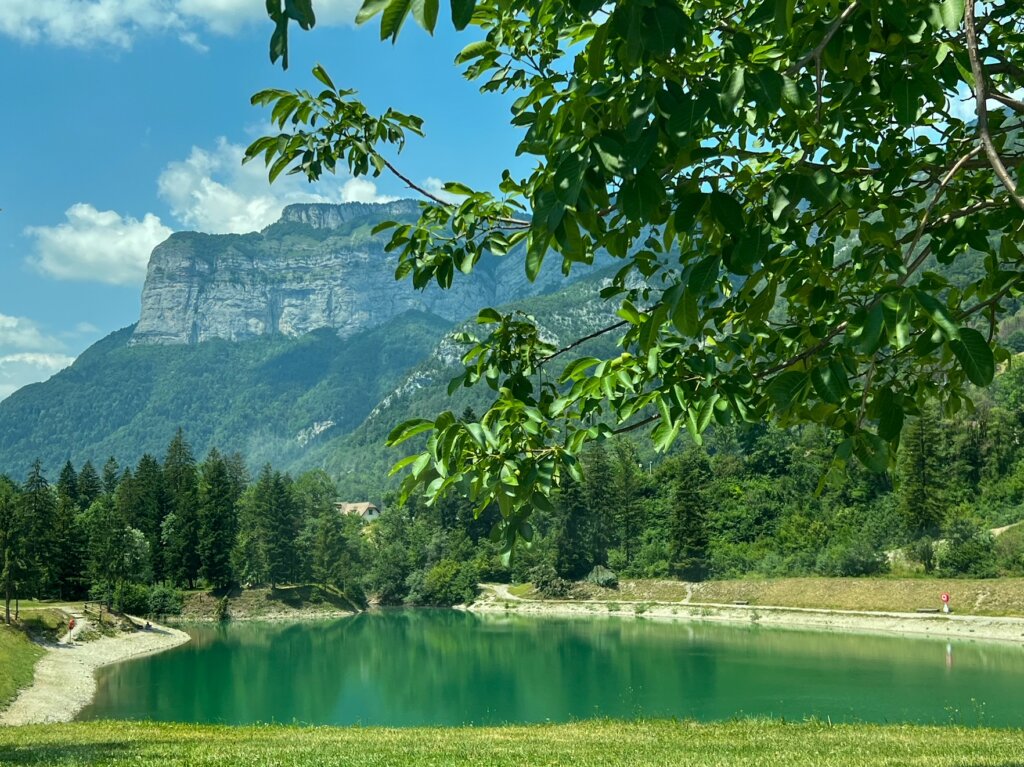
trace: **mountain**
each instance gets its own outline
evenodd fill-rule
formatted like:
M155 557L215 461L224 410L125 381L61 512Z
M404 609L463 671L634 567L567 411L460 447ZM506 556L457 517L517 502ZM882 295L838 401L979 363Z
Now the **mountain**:
M293 472L321 466L344 480L344 487L364 495L379 495L395 453L381 444L391 426L409 415L431 415L445 407L481 406L483 392L466 392L449 403L445 390L461 354L450 335L482 307L513 304L538 316L551 339L568 341L607 319L595 302L593 281L603 279L600 268L567 281L551 263L532 284L524 276L521 258L485 258L471 275L461 275L451 290L414 290L409 282L393 280L397 257L384 251L385 237L370 234L380 220L408 220L418 213L417 203L402 201L387 204L293 205L285 209L279 221L260 232L243 235L174 234L152 251L138 323L107 336L80 355L73 365L45 382L24 387L0 403L0 472L21 478L37 457L52 478L66 460L102 462L112 455L124 466L134 464L145 451L161 456L175 430L181 425L199 458L211 448L241 453L252 469L266 462Z
M343 337L382 325L407 311L427 312L454 323L485 307L504 303L556 289L563 281L556 269L548 268L531 284L517 258L485 257L469 279L457 279L450 290L432 285L421 292L393 279L399 256L385 252L386 237L372 235L373 226L386 220L411 221L418 217L419 204L408 199L384 204L351 203L343 205L288 205L279 221L260 232L243 235L209 235L190 232L176 233L154 249L148 267L140 314L130 344L193 344L215 339L241 341L271 335L297 337L327 327Z

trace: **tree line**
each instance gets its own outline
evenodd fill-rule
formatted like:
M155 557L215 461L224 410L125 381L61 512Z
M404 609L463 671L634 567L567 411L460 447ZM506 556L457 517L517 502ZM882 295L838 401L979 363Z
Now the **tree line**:
M148 454L126 469L110 458L98 472L90 461L76 469L69 461L51 485L37 461L21 484L0 476L0 580L9 616L11 601L26 596L66 599L89 597L142 612L166 612L175 608L177 589L208 587L222 592L236 585L319 584L360 603L369 595L385 604L451 604L471 598L480 580L533 581L561 588L601 567L625 577L725 578L749 575L871 575L893 570L983 577L1024 573L1024 534L1015 530L994 539L988 529L1024 519L1024 368L1007 370L972 413L949 415L931 409L906 424L895 472L878 474L853 464L836 473L832 464L836 438L814 426L785 430L765 423L714 428L701 448L692 444L659 460L626 438L591 446L583 455L583 479L565 483L549 507L534 510L534 540L504 560L501 542L490 537L500 516L494 508L475 518L472 503L455 493L430 506L415 498L404 504L386 496L383 515L371 526L335 510L336 486L324 471L311 471L294 478L267 465L251 478L242 457L213 451L197 463L181 430L173 437L162 461Z

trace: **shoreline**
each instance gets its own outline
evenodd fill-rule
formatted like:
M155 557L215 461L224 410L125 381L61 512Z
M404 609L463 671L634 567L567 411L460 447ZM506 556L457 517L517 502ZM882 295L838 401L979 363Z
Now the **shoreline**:
M782 629L894 635L1023 644L1024 640L1024 618L946 614L928 614L885 611L863 611L755 605L734 605L715 603L582 600L542 600L508 597L492 592L482 599L460 609L479 613L555 615L566 617L625 617L666 621L688 621L763 626Z
M32 683L23 689L7 708L0 712L0 727L70 722L93 700L97 687L95 673L97 669L127 660L157 653L188 642L191 637L183 631L153 623L151 629L113 637L105 637L84 643L67 642L41 645L48 651L37 663Z

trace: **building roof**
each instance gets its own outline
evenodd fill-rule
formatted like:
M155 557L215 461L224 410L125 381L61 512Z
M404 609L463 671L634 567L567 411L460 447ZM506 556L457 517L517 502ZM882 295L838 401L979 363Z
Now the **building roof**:
M343 514L350 515L356 515L361 517L365 517L371 514L379 513L378 507L374 504L370 502L345 502L339 501L335 503L335 508Z

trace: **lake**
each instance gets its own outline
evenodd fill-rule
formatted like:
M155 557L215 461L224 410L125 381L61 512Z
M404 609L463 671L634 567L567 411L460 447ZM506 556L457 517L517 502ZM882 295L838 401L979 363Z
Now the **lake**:
M286 722L404 726L482 724L560 721L593 717L672 717L717 720L750 715L799 720L812 717L837 721L954 723L1024 726L1024 646L801 631L608 617L568 618L473 614L446 610L387 610L321 623L285 624L233 624L189 628L194 641L169 651L100 670L97 697L78 719L142 719L211 723Z

